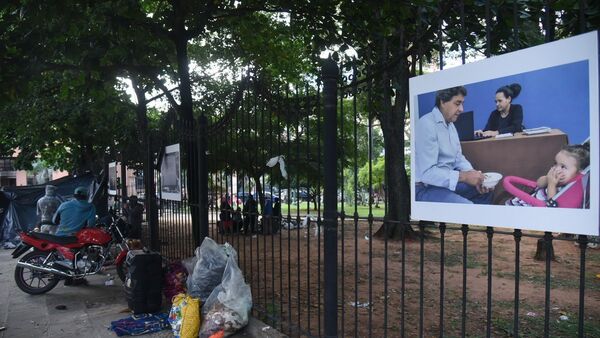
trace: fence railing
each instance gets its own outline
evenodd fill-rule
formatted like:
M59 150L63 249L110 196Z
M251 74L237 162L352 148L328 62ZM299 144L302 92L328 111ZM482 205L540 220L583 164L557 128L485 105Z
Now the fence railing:
M253 314L291 336L389 337L462 336L594 336L600 329L592 318L598 318L599 285L587 271L600 268L598 252L589 253L587 237L570 238L546 233L453 224L414 223L398 238L388 239L389 227L409 225L385 216L389 198L384 194L382 207L378 208L374 197L377 183L376 167L381 148L381 137L369 105L370 81L363 81L365 88L356 89L357 76L349 77L351 84L339 83L342 75L330 64L333 74L313 83L267 87L249 73L239 102L227 115L208 122L206 157L193 154L182 158L182 193L187 191L190 174L186 161L204 161L208 169L206 199L208 222L194 231L193 214L202 204L191 203L185 192L180 202L160 197L160 174L154 177L158 198L158 224L161 253L171 258L191 257L203 230L220 243L229 242L238 252L239 265L252 288ZM164 144L200 142L196 132L173 132ZM542 261L534 259L533 253L539 244L546 254ZM368 195L366 204L362 206L360 196ZM218 124L220 128L210 130L210 124Z

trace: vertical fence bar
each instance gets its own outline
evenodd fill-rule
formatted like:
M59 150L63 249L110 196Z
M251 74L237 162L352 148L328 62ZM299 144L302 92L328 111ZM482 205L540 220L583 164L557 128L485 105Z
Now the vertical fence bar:
M205 115L201 115L199 119L199 131L198 158L199 162L198 166L199 170L198 186L199 192L199 234L198 232L199 237L194 239L194 247L198 247L208 235L209 227L208 193L208 179L209 175L208 172L207 141L207 120Z
M337 323L338 310L337 287L337 209L336 200L337 190L336 169L337 165L336 142L336 111L338 66L333 60L329 59L323 62L322 71L325 121L324 122L324 200L324 224L325 228L324 239L324 321L326 337L334 337L338 336Z
M419 264L419 337L422 338L424 337L424 230L425 230L422 222L419 222L419 245L420 243L419 252L420 257Z
M373 120L372 107L373 94L371 90L369 90L368 97L369 114L368 123L368 190L369 194L368 219L369 263L369 268L368 273L369 277L368 290L368 307L369 311L368 330L368 334L372 336L373 324L373 282L371 277L373 274L373 203L373 182L372 171L373 159L372 128Z
M311 260L310 231L310 227L307 227L307 241L306 245L307 259L306 281L307 297L306 295L307 303L307 331L311 333L311 280L310 276L311 270ZM311 163L310 152L310 127L311 103L308 83L305 86L306 114L305 119L306 129L305 133L306 137L306 163ZM311 198L310 181L308 176L306 186L308 198L307 203L307 210L308 224L311 224L312 220L308 215L309 214Z
M443 24L443 17L441 14L442 8L442 2L438 2L438 12L440 16L438 23L438 44L439 60L439 64L440 70L443 70L443 55L444 51L443 42L443 32L442 28Z
M461 337L465 338L466 334L466 315L467 293L467 258L468 260L467 253L468 246L467 244L469 227L465 224L461 225L461 230L463 238L463 258L462 277L463 281L462 286L462 293L461 316Z
M551 232L545 232L544 237L544 242L546 251L545 264L546 268L545 291L545 303L544 312L545 316L544 321L544 337L550 337L550 300L551 276L551 263L553 254L552 241L553 237Z
M513 30L513 50L516 50L515 51L519 49L519 32L518 21L519 17L518 6L518 0L513 0Z
M301 268L300 259L301 255L300 250L301 245L300 241L301 237L300 225L296 229L296 266L297 264L296 273L297 283L296 292L297 320L296 326L299 330L301 321ZM301 142L300 138L301 122L301 110L299 102L299 90L296 86L294 96L295 118L296 116L295 125L295 137L296 151L295 158L299 163L300 157L300 148ZM297 204L296 202L297 209L296 216L298 224L301 224L300 212L301 210L300 185L300 170L296 170L296 188ZM307 224L307 231L309 228L309 224Z
M359 219L358 208L358 130L357 126L358 122L357 95L358 95L357 84L357 73L356 64L353 64L353 99L352 101L354 117L354 163L353 168L354 190L354 266L354 301L358 303L358 283L359 279L358 258L358 224ZM358 306L354 306L354 337L358 337Z
M492 313L492 276L493 270L492 261L493 253L492 246L492 242L494 231L493 227L487 227L486 230L488 246L487 267L487 305L486 312L487 310L486 323L486 337L491 337Z
M345 278L345 240L345 235L344 231L345 227L344 193L344 171L341 167L340 173L341 199L340 217L341 233L341 276L340 299L342 300L341 315L340 336L345 337L345 306L344 302L345 292L345 287L344 282ZM339 94L340 98L340 129L340 138L342 146L340 148L340 157L344 159L344 148L343 144L345 144L344 135L344 98L346 94L344 89L341 89ZM343 67L340 71L341 83L341 87L345 86L345 80L346 78L343 74ZM336 194L336 204L337 202L337 192Z
M491 0L485 0L485 19L486 41L486 50L485 54L488 59L491 55L491 8L490 10L491 3L490 5Z
M460 24L461 28L460 33L460 39L461 57L461 61L463 65L466 63L466 53L465 32L465 13L464 0L460 0L459 6L460 18Z
M439 316L439 325L440 329L439 336L442 337L444 336L444 294L445 288L444 281L445 259L445 238L446 224L441 222L439 226L440 236L440 287L439 293L440 291Z
M586 1L584 0L580 0L578 1L579 7L578 19L579 27L579 34L583 34L586 30Z
M317 295L318 305L317 309L318 325L318 335L322 335L321 297L321 252L322 248L321 243L321 227L323 224L321 214L321 200L320 196L321 184L321 175L318 175L317 184L317 191L319 191L319 195L317 199ZM321 107L321 84L320 80L317 80L317 91L316 95L317 99L317 105L316 109L317 119L316 118L317 126L317 145L318 149L321 149L321 122L323 114ZM321 169L322 165L321 156L321 151L317 151L317 168Z
M291 277L292 273L291 268L291 235L292 229L290 228L287 238L287 267L288 287L287 291L288 299L288 311L287 315L288 327L288 331L290 331L291 325L291 298L291 291L292 293L291 284ZM286 116L286 146L287 158L291 160L290 153L291 153L290 146L290 135L291 113L291 108L289 94L289 88L286 88L286 109L287 107ZM288 197L287 220L288 224L292 223L291 222L291 180L288 180L287 185Z
M515 249L515 287L514 304L513 327L513 335L517 338L519 335L519 313L520 291L519 289L520 285L520 243L522 235L522 231L519 229L514 229Z
M585 309L584 305L585 303L585 290L586 252L588 240L587 236L583 235L579 235L577 241L579 245L580 253L580 269L579 292L579 303L578 326L578 337L584 337L584 331Z
M405 324L405 306L406 284L406 262L405 264L406 258L406 237L404 234L401 238L401 256L402 254L401 261L402 259L401 266L401 324L401 338L404 338L406 333Z
M280 226L279 233L279 292L279 330L282 331L283 329L283 282L283 255L282 251L283 247L282 243L283 239L282 237L283 223L283 211L281 206L279 213L279 222ZM277 119L277 154L280 155L282 154L281 143L283 132L281 125L281 114L283 114L283 111L281 103L282 99L281 94L281 89L278 85L277 90L277 106L278 110ZM278 180L279 195L280 203L283 204L283 201L281 197L282 186L281 179ZM289 228L289 222L288 224L288 230Z

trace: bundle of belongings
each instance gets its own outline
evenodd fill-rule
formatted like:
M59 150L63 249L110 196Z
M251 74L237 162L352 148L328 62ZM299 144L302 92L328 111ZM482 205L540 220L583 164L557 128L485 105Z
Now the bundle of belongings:
M133 336L160 331L164 329L169 328L169 324L167 314L160 313L156 314L149 314L133 315L126 318L111 322L111 327L109 328L119 336L131 335Z
M237 264L237 252L228 244L220 245L207 237L196 251L195 259L182 263L190 269L186 284L188 293L179 293L172 298L172 305L169 318L175 337L194 337L213 338L230 336L247 325L252 304L251 287L245 283L243 275ZM172 279L178 281L183 273L179 267L173 267ZM173 286L170 292L178 288Z

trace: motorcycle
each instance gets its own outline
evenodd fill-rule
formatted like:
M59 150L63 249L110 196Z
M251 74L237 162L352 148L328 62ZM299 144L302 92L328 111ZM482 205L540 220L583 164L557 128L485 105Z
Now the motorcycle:
M63 279L77 280L98 273L105 265L114 264L120 279L124 282L127 271L125 259L129 250L128 244L123 231L127 225L123 220L111 214L108 226L100 226L93 228L83 228L73 236L57 236L36 232L20 233L21 242L12 253L13 259L25 254L17 263L14 275L17 286L23 291L33 295L46 293L51 290Z

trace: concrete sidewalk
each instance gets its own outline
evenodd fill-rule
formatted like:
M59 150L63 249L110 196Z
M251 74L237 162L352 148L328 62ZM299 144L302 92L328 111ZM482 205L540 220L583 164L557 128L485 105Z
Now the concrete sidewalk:
M115 333L109 330L111 321L125 318L131 314L128 308L123 288L114 268L107 268L106 273L115 277L113 286L105 286L105 282L111 277L107 275L88 276L89 286L64 286L64 282L60 282L56 288L45 294L34 296L22 292L16 285L14 281L14 269L17 261L10 256L12 250L0 249L0 325L6 328L0 332L0 338L16 338L51 337L56 338L79 337L117 337ZM259 321L251 318L249 325L243 331L232 337L283 337L281 334ZM157 333L142 335L149 338L168 337L173 337L171 330L164 330ZM67 306L65 310L56 310L57 305Z

